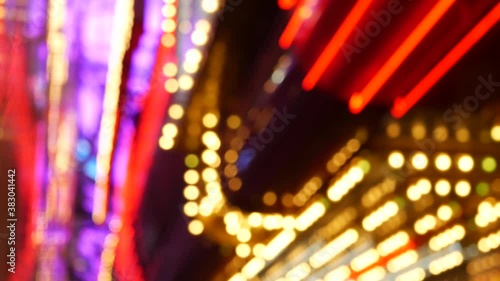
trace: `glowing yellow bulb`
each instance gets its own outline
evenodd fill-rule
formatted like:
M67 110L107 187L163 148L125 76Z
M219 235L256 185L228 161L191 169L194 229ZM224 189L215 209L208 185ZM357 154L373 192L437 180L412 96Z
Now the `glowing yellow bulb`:
M500 125L496 125L492 127L490 133L492 140L494 140L496 142L500 142Z
M161 26L163 31L166 32L171 32L175 31L176 25L175 21L172 19L167 19L162 22L162 26Z
M410 186L407 191L407 197L412 201L416 201L420 199L422 195L419 191L415 186Z
M211 28L211 24L207 20L201 19L202 20L198 20L195 25L195 29L205 32L209 32Z
M217 171L213 168L205 168L202 173L202 177L205 182L211 182L217 180L218 176L218 175Z
M488 244L487 241L487 239L483 238L479 240L478 244L478 248L481 252L485 253L490 251L491 249Z
M197 183L199 180L199 175L197 171L195 170L187 170L184 175L184 178L185 182L192 185Z
M175 143L172 137L165 136L161 136L159 140L159 146L164 150L168 150L172 149Z
M439 219L443 220L441 221L446 221L450 220L453 214L453 211L451 207L446 205L442 205L438 210L437 214Z
M271 230L280 228L282 219L281 215L268 215L264 217L263 222L263 227L267 230Z
M197 72L199 68L199 64L195 63L193 63L185 62L183 65L184 70L188 73L190 73L192 74Z
M183 75L179 77L179 88L181 88L183 90L189 90L193 87L194 81L192 77L188 75Z
M260 213L254 212L249 215L248 220L249 225L253 227L259 227L262 225L263 219L262 215Z
M246 229L241 229L237 234L237 240L241 242L248 242L251 238L252 235L251 234L250 230Z
M430 230L436 227L437 223L436 218L434 216L430 215L427 215L423 218L422 222L422 226L427 229Z
M212 131L208 131L204 133L202 137L202 141L207 147L208 148L213 150L217 150L220 148L221 144L221 143L216 133Z
M346 175L346 178L351 181L357 183L363 179L364 174L363 170L359 167L355 166L350 169Z
M170 93L176 93L179 87L178 81L174 78L169 78L165 83L165 90Z
M219 4L218 0L202 0L201 5L203 10L208 13L211 13L215 12L219 8Z
M228 225L235 225L239 223L240 221L240 216L238 212L232 211L230 212L228 212L224 217L224 223Z
M259 257L261 256L263 251L265 247L265 245L261 243L256 243L258 244L255 244L252 250L252 252L255 256Z
M451 186L449 182L447 180L441 179L442 180L438 180L435 185L435 190L437 194L441 196L445 196L449 194L451 190Z
M201 156L203 162L208 165L212 167L218 167L220 164L220 159L218 155L214 150L208 149L204 151L203 152Z
M412 164L414 168L418 170L422 170L426 168L428 164L428 160L426 155L425 154L421 152L417 152L412 158Z
M494 209L492 203L488 201L482 201L478 206L478 212L482 215L489 216L493 215L493 213Z
M185 56L186 58L186 62L192 64L197 64L201 61L202 57L202 53L197 49L193 48L187 51Z
M221 186L219 182L217 181L213 181L206 184L206 190L208 194L216 193L220 193L221 191Z
M178 104L174 104L172 105L171 105L168 111L169 115L171 118L176 120L181 119L184 114L184 110L183 107Z
M196 200L199 196L200 193L199 192L198 188L195 186L190 185L186 187L183 192L185 198L189 200Z
M202 222L198 220L194 220L190 222L188 226L188 229L191 234L196 236L202 234L203 230L204 230L204 226Z
M218 119L216 115L212 113L208 113L203 116L202 122L204 126L208 128L212 128L216 126L218 122Z
M485 216L477 215L475 218L475 222L477 226L482 227L486 227L488 224L489 223L488 218L483 217Z
M447 171L451 166L452 161L451 160L450 156L444 153L440 153L435 159L435 165L438 170L443 171Z
M176 125L172 123L168 123L163 126L162 131L163 135L167 137L173 138L178 134L178 130Z
M469 155L462 155L458 160L458 168L463 172L469 172L473 169L474 165L474 161L472 157Z
M169 18L174 17L176 14L177 10L175 6L175 5L170 4L162 7L162 15Z
M184 206L184 214L185 212L186 216L193 217L197 215L198 213L198 205L194 202L187 202Z
M388 158L388 162L391 167L395 169L397 169L401 168L404 164L405 159L402 153L398 151L395 151L391 153Z
M162 45L166 46L164 47L170 48L174 46L176 42L176 40L175 36L171 33L167 33L162 36L161 41Z
M236 254L237 256L241 258L245 258L249 256L251 252L251 249L249 245L247 244L242 243L242 244L237 245L236 250L235 248Z
M176 64L169 62L170 63L166 63L163 68L163 74L168 77L172 77L176 75L177 73L177 68Z
M191 38L192 42L196 45L198 46L202 46L206 44L208 40L208 36L206 32L198 30L196 30L192 33Z
M469 195L471 191L471 187L470 183L464 180L460 180L462 181L457 182L455 186L455 191L457 195L461 197L465 197Z
M421 179L416 182L416 186L421 194L427 194L431 192L432 187L431 183L428 179L424 178Z

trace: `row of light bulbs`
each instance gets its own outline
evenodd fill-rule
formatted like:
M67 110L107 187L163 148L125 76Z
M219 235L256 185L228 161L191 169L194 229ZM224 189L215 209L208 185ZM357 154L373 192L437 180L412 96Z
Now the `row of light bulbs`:
M434 251L438 251L456 242L460 241L465 237L466 231L464 227L460 225L456 225L432 237L429 241L429 245L430 249Z
M336 180L332 182L327 191L327 195L330 200L334 202L338 202L348 194L356 185L362 181L365 176L369 171L370 167L370 164L367 160L359 158L361 159L354 159L352 160L354 164Z
M497 232L493 233L492 233L480 239L478 243L478 248L481 252L486 253L490 252L491 251L500 247L500 231Z
M423 122L417 120L411 127L411 136L416 140L422 140L426 138L436 142L443 142L448 140L449 134L449 130L446 126L442 125L438 125L432 130L432 134L427 133L427 128ZM495 123L490 127L489 131L481 131L480 139L484 142L485 140L489 141L500 142L500 123ZM400 123L396 121L390 121L386 127L386 133L389 138L396 138L402 135L401 131L402 131ZM455 130L455 138L458 142L463 143L470 141L470 131L465 127L461 127Z
M396 188L396 180L389 177L385 177L382 181L371 188L362 196L361 201L362 205L366 208L370 208L379 202L385 196L394 192Z
M178 11L177 6L178 5L177 0L166 0L161 10L162 15L164 18L161 24L161 26L163 33L161 41L162 46L172 51L175 47L177 39L175 32L177 28L177 15ZM178 72L178 64L172 59L167 57L168 61L162 66L162 72L165 77L165 82L164 87L167 92L173 94L179 89L179 81L175 78ZM178 134L178 126L174 123L167 123L163 125L161 132L162 133L159 139L159 145L161 149L168 150L174 147L175 142L175 138ZM182 106L174 104L168 110L169 117L175 120L181 118L184 113L184 110Z
M459 171L466 173L471 172L475 166L475 162L472 156L467 154L456 155L456 165ZM451 157L446 153L437 153L434 159L434 164L437 170L444 172L450 170L453 162ZM412 155L410 160L411 166L417 170L424 170L428 165L429 159L423 152L417 152ZM387 161L390 167L395 169L399 169L403 167L405 163L405 157L401 151L394 151L389 154ZM481 161L482 170L488 173L496 171L497 163L496 159L490 156L486 156Z
M175 33L178 29L180 33L188 33L192 30L190 37L193 47L185 51L181 60L182 66L180 70L178 64L172 61L167 62L163 67L162 71L166 78L165 86L165 90L172 95L176 94L179 90L184 91L190 91L194 85L194 77L199 70L203 59L203 54L200 48L204 48L208 41L212 27L211 23L205 19L199 19L192 29L190 21L183 21L177 27L177 13L176 0L166 0L162 10L162 14L165 18L162 23L162 29L164 32L162 39L162 45L167 48L173 48L177 41ZM185 111L184 106L179 103L172 103L167 110L168 116L172 121L163 126L171 129L162 130L163 134L160 138L159 143L160 147L165 150L169 150L173 148L178 129L175 123L182 119ZM205 0L201 4L204 11L208 14L213 14L219 6L217 1Z
M464 260L464 257L461 251L455 251L453 252L448 254L434 260L430 262L429 267L430 274L437 275L454 268L462 264Z
M458 212L448 205L441 205L437 211L437 216L428 215L421 219L421 222L416 224L416 233L423 234L440 226L445 222L450 220ZM432 250L437 251L455 242L463 239L465 235L465 228L459 224L432 237L429 246ZM398 272L412 264L418 262L418 253L413 250L409 250L389 260L388 265L388 270L393 273ZM322 265L316 263L308 263L301 263L292 268L285 277L277 280L302 280L311 273L312 269ZM421 178L408 189L408 197L414 201L418 200L424 195L432 192L433 186L429 179ZM352 261L351 268L359 272L368 267L379 259L381 254L374 255L376 249L366 252L367 256L360 255ZM449 258L453 258L457 262L449 266L444 266L438 260L432 261L428 271L435 275L457 266L464 260L459 258L460 252L450 254ZM384 267L377 266L358 276L358 280L382 280L386 274ZM380 249L383 249L381 245L395 245L393 252L409 243L409 236L405 231L394 236L393 240L387 239L385 244L380 243ZM398 276L397 280L423 280L426 275L424 268L417 267ZM474 167L474 159L468 155L460 155L457 161L457 168L463 172L470 172ZM435 158L436 168L441 171L446 171L450 169L452 164L451 157L444 153L440 153ZM448 195L452 189L450 183L443 178L434 183L435 192L442 197ZM426 169L429 161L426 155L421 152L413 155L412 166L418 170ZM470 183L465 180L459 180L455 185L455 191L459 197L465 197L471 193ZM396 207L391 211L389 204L386 211L380 210L380 214L370 221L382 224L384 220L383 215L390 216L398 213L398 203L392 202ZM487 156L482 161L483 171L492 172L496 169L496 161L493 157ZM346 280L351 274L351 269L347 266L341 266L335 273L336 280ZM401 152L399 159L391 159L393 168L401 168L404 164L404 157ZM378 185L373 188L379 196L378 201L384 195L377 191L384 186L392 186L386 183ZM333 165L335 160L339 166L344 165L346 158L342 159L337 155L336 160L332 159L330 165ZM364 204L373 201L377 202L377 198L372 195L370 200L366 199ZM330 280L335 275L327 274L323 280ZM341 198L329 196L332 201L337 201ZM346 184L344 188L348 191L350 185ZM388 255L390 251L386 250L383 254ZM329 256L323 252L321 256ZM396 240L400 240L399 246ZM340 277L342 273L345 278ZM370 217L368 215L364 221ZM339 194L348 192L343 191Z
M432 184L428 178L423 178L418 180L415 184L410 185L407 190L407 197L412 201L417 201L421 199L425 195L429 194L432 190ZM449 181L445 179L438 179L434 184L434 189L436 193L440 196L444 197L449 195L452 189L452 187ZM470 182L466 180L458 180L454 186L454 190L457 196L462 197L467 197L471 192L472 188Z
M364 218L362 222L362 225L365 230L370 232L376 229L391 218L397 215L400 209L400 207L396 202L391 200L387 202L376 210Z

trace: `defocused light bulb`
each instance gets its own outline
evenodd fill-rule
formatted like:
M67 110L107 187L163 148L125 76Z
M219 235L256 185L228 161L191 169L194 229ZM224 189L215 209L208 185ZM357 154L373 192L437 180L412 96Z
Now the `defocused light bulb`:
M201 5L203 10L208 13L212 13L216 11L218 11L217 10L219 6L218 0L202 0Z
M500 125L496 125L492 127L491 130L490 135L491 133L491 138L496 142L500 142Z
M450 206L444 205L438 209L438 213L437 214L439 219L440 219L443 221L447 221L452 218L453 212L453 211Z
M444 153L440 153L435 159L435 165L438 170L443 171L447 171L451 166L452 161L451 160L450 156Z
M474 165L474 162L473 158L469 155L462 155L458 160L458 168L463 172L469 172L473 169Z
M204 226L202 222L198 220L194 220L189 223L188 228L189 232L194 235L199 235L203 232L204 228Z
M251 249L249 245L247 244L242 243L237 246L235 250L238 257L243 258L245 258L249 256L251 252Z
M171 105L168 111L169 115L172 119L178 120L178 119L182 118L183 114L184 114L184 110L182 106L178 104L174 104L172 105Z
M404 157L402 153L398 151L395 151L391 153L388 158L388 162L391 167L395 169L397 169L401 168L404 164Z
M442 180L438 180L435 185L435 189L437 194L443 197L449 194L451 190L451 186L449 182L447 180L441 179Z
M428 164L428 160L426 155L425 154L421 152L417 152L412 158L412 164L414 168L418 170L422 170L426 168Z
M455 193L461 197L465 197L469 195L471 191L471 187L470 183L464 180L460 180L462 181L457 182L455 186Z

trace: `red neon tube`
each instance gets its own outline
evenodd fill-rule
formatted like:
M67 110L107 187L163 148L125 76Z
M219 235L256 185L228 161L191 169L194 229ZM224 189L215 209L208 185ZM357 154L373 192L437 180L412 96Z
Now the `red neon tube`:
M466 36L462 38L460 42L454 46L452 50L440 61L434 67L405 97L398 97L395 101L390 113L396 118L400 118L424 96L446 73L450 69L499 21L500 17L500 3L498 3Z
M286 49L290 47L298 32L300 28L303 23L311 14L310 8L308 6L308 0L301 0L294 12L281 36L279 40L279 46L284 49Z
M370 5L373 0L358 0L341 25L312 67L307 74L302 83L303 90L312 90L326 70L328 66L333 60L349 35L350 35L361 18Z
M353 94L349 102L349 108L352 114L356 114L362 111L366 105L370 102L377 93L393 74L420 43L423 39L449 9L455 1L453 0L442 0L437 3L434 6L411 33L385 63L361 92Z

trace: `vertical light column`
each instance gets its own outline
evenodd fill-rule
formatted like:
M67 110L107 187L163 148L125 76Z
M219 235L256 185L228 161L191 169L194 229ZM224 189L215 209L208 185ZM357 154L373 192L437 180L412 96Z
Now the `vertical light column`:
M117 0L114 13L112 31L111 35L107 77L103 104L103 108L98 139L98 149L96 163L97 170L92 215L92 219L97 224L103 224L107 216L110 168L113 149L113 143L115 135L122 71L122 63L125 53L128 49L131 36L131 29L133 25L134 10L133 8L134 2L131 0Z

